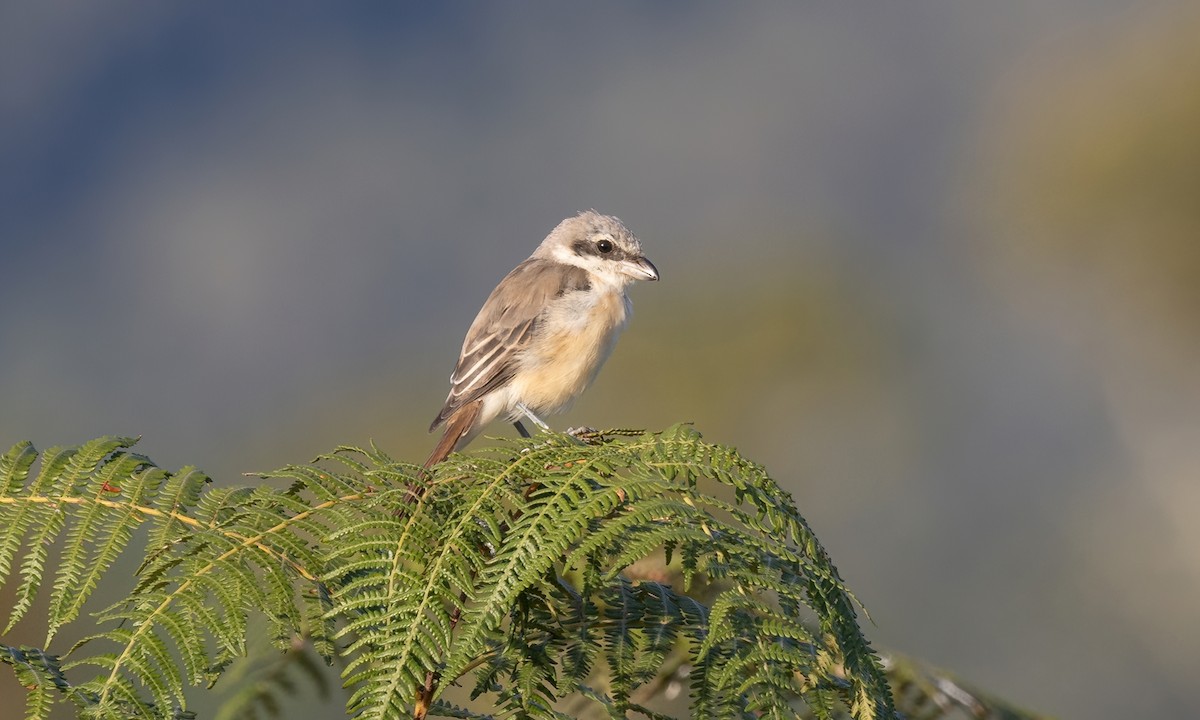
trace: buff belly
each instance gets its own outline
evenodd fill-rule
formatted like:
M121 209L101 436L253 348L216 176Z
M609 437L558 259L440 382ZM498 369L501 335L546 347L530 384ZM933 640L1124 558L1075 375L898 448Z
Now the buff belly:
M539 328L537 341L530 344L537 352L529 351L521 359L522 370L514 378L512 398L523 403L538 415L549 415L564 411L590 384L611 352L628 319L629 302L623 293L607 293L597 297L566 298L549 312Z

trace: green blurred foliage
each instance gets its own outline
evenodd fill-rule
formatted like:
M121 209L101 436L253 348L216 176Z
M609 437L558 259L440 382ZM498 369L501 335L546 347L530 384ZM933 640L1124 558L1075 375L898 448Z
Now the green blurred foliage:
M1058 48L1029 57L1016 70L995 107L992 122L986 123L984 196L972 202L988 209L988 223L1002 240L992 246L1018 274L1057 272L1057 278L1089 286L1100 311L1093 319L1124 323L1113 330L1141 332L1159 325L1154 341L1172 344L1185 339L1190 354L1200 349L1200 206L1200 22L1200 10L1184 4L1111 28L1103 39L1090 38L1086 49Z
M1098 33L1064 37L1021 59L986 107L979 131L981 151L964 184L963 204L980 271L1020 321L1036 329L1095 390L1095 415L1110 426L1113 439L1090 458L1093 468L1059 521L1068 582L1089 600L1063 611L1065 625L1077 616L1106 631L1098 638L1093 630L1080 647L1100 675L1118 673L1129 684L1120 690L1147 708L1195 706L1190 690L1200 669L1192 651L1200 632L1192 617L1200 595L1200 533L1194 520L1200 464L1196 441L1200 418L1200 136L1200 6L1175 3L1129 15Z

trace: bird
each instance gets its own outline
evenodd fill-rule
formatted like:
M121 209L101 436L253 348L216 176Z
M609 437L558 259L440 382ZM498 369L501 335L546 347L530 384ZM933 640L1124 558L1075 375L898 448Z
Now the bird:
M505 276L487 298L467 332L456 365L450 377L450 391L428 432L445 425L445 430L424 465L427 470L470 442L487 424L500 417L512 422L523 436L529 436L520 420L528 419L544 431L550 430L540 416L564 412L595 378L633 312L627 289L635 280L658 281L660 272L642 252L640 240L616 217L588 210L562 220L526 259Z

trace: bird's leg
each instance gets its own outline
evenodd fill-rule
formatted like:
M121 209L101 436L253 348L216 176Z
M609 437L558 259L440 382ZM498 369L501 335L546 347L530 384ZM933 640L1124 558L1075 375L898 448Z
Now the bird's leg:
M524 403L517 402L516 409L527 418L543 432L551 432L550 427L533 413ZM517 424L519 433L523 429L519 425L519 420L513 424Z
M569 428L564 432L581 444L593 444L604 439L604 434L592 427L583 426ZM532 422L543 432L552 432L548 425L534 414L525 404L517 402L515 406L517 411ZM520 420L516 419L512 421L519 434L524 438L528 438L532 436Z

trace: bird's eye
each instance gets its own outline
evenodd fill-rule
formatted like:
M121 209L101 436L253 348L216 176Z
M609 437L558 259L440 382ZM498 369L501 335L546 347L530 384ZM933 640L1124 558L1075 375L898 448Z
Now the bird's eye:
M600 253L605 254L611 253L614 247L612 242L606 239L601 239L596 244L596 248Z

